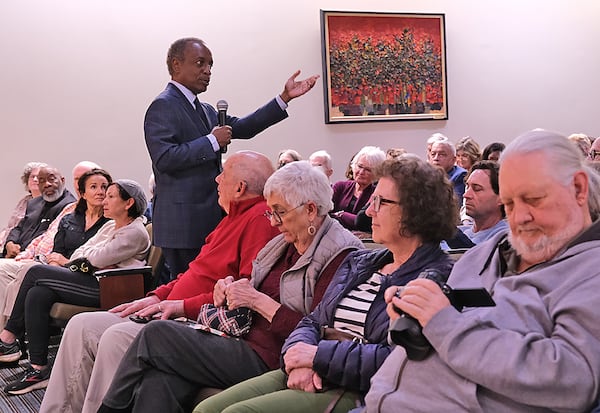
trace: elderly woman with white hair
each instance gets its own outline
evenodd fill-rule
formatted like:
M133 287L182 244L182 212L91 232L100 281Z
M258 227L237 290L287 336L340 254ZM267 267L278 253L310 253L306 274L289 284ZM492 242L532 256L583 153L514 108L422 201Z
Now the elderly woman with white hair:
M365 146L355 155L351 162L351 166L353 174L353 179L336 182L333 187L333 194L334 212L330 215L335 218L345 227L351 230L356 230L355 220L358 213L369 201L375 189L377 177L375 172L385 160L386 156L385 152L378 147L370 146Z
M143 411L179 412L190 408L198 389L205 387L225 388L278 367L281 348L285 339L304 315L308 313L318 304L338 267L349 252L362 247L361 242L328 215L331 205L332 190L324 174L311 166L306 160L289 163L277 171L266 182L264 192L268 207L265 215L281 232L260 251L253 265L251 280L245 279L234 281L230 276L218 281L214 291L214 306L226 306L230 310L246 307L252 309L252 323L248 333L236 339L195 330L184 324L169 320L151 321L135 338L121 362L99 412ZM156 388L157 379L162 384Z

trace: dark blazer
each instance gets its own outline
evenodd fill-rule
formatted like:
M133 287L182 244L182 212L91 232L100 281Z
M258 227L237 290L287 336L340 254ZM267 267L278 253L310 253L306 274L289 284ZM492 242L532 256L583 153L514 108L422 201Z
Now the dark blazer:
M169 83L166 88L152 103L146 113L144 127L146 144L151 158L156 184L153 205L153 222L154 244L161 247L179 249L194 249L202 247L205 238L216 226L224 214L217 202L217 195L215 178L221 171L221 153L214 151L207 136L218 123L218 112L209 104L201 103L209 124L205 124L203 120L183 94L175 85ZM286 118L288 114L284 111L274 99L245 118L227 116L227 124L233 128L233 139L249 139L270 126Z
M75 197L67 190L65 189L62 195L58 200L51 202L46 202L41 195L28 201L24 218L20 221L18 225L12 229L7 238L6 243L10 241L20 245L23 252L32 240L46 231L51 223L59 214L66 205L76 201ZM3 253L7 252L4 249Z

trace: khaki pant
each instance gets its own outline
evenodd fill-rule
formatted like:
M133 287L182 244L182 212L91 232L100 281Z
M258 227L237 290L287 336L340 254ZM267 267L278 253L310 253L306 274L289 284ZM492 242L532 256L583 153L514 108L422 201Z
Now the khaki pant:
M14 259L4 259L0 259L0 325L2 329L5 325L10 315L22 281L29 268L40 263L30 260L15 261Z
M124 354L135 337L144 325L130 321L127 317L123 318L115 314L103 311L78 314L69 321L63 335L45 395L40 408L40 413L61 412L65 413L96 412L100 406L114 374Z

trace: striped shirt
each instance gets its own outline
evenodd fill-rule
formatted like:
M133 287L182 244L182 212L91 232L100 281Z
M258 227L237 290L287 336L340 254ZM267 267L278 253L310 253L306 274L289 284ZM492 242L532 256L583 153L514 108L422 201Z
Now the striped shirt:
M366 282L358 285L351 291L338 303L334 317L334 323L333 327L353 335L360 338L364 338L364 330L366 318L369 310L376 296L380 290L381 284L381 278L386 276L376 271Z

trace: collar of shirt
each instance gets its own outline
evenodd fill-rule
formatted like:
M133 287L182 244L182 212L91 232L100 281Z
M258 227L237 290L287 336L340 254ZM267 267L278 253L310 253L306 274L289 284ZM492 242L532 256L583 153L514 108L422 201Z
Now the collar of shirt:
M183 85L177 82L178 81L171 80L170 83L177 87L184 95L190 103L195 110L196 108L194 104L194 100L198 97L197 96L193 94L190 90Z

